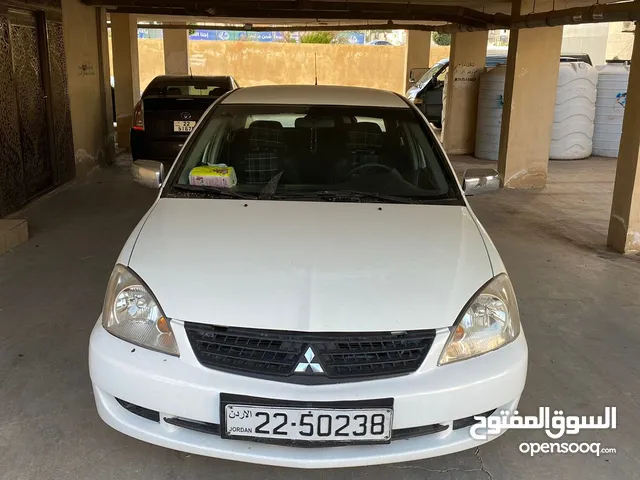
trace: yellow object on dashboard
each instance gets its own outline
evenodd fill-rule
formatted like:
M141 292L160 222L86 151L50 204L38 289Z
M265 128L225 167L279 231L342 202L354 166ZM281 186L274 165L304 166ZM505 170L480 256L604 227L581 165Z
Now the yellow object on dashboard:
M212 165L210 166L199 166L192 169L189 175L189 181L190 185L203 186L211 186L225 188L229 188L234 187L237 183L237 178L234 168L224 165Z

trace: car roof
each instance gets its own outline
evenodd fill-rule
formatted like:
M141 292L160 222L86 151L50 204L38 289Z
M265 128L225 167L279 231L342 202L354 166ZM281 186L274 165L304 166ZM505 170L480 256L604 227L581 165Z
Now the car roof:
M236 89L224 98L222 104L272 104L295 105L334 105L409 108L402 97L392 92L374 89L357 87L312 85L280 85L276 86L259 86Z

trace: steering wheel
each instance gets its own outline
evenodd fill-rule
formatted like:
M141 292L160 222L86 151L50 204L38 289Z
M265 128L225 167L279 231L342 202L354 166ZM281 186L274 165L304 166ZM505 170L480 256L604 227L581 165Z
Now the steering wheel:
M348 172L346 176L350 178L357 175L361 171L366 169L370 169L385 170L386 172L393 173L394 169L386 165L379 163L372 163L368 164L365 164L357 166Z

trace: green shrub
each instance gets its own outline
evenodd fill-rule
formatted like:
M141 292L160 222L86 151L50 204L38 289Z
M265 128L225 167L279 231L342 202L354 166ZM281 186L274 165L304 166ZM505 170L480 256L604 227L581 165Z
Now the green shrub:
M433 32L432 37L434 42L438 45L443 46L447 46L451 44L451 34L443 33Z
M327 44L331 43L335 36L335 32L323 31L316 31L314 32L309 32L301 35L300 40L301 43L312 44Z

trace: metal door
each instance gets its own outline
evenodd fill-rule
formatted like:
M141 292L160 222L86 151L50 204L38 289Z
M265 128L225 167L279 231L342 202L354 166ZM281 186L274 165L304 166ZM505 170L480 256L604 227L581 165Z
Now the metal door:
M447 63L441 70L434 74L430 82L423 101L425 106L425 113L429 121L431 121L437 124L437 126L441 126L442 118L443 100L444 78L448 65Z
M9 32L10 28L7 13L0 10L0 218L20 208L25 202L24 182L22 164L22 153L19 126L17 120L18 112L13 75Z
M10 10L9 14L11 51L14 82L16 93L22 157L24 187L26 201L51 188L55 180L53 167L47 106L43 75L43 53L41 49L43 32L34 13Z

